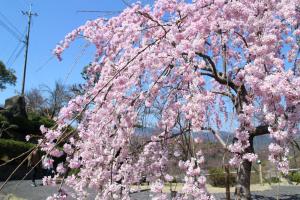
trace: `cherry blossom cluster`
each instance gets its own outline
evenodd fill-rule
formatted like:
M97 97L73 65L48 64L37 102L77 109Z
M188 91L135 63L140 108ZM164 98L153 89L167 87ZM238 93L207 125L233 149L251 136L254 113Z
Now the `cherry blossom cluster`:
M182 189L182 196L175 198L184 200L192 198L196 200L212 200L216 199L211 195L210 196L206 190L205 191L206 178L200 167L204 164L204 158L201 151L200 151L196 153L196 157L191 157L191 159L187 161L179 161L179 167L184 170L186 171L186 175L184 179L185 182Z
M163 190L165 183L171 181L172 177L168 172L169 149L167 143L175 138L180 123L185 122L184 130L200 133L203 128L208 126L225 128L229 108L235 110L237 124L234 143L228 147L233 155L230 163L236 167L247 161L254 162L258 156L249 150L251 146L251 138L268 133L273 140L269 147L271 161L285 174L288 170L288 144L299 134L300 108L299 48L300 24L299 0L244 0L240 1L208 0L183 1L179 0L158 0L152 5L133 4L117 16L107 19L100 18L90 21L68 34L65 39L58 44L53 53L60 59L65 49L77 38L82 37L95 46L95 56L87 70L88 79L84 87L84 93L71 100L60 112L55 129L40 128L47 140L41 144L43 150L50 156L58 157L63 154L67 156L66 161L57 167L57 172L62 175L70 169L77 169L78 173L66 178L65 183L76 191L74 197L82 199L88 196L87 188L91 188L98 192L96 199L130 199L131 188L145 175L150 182L155 199L167 199ZM214 199L205 190L205 178L200 167L204 156L199 154L180 162L180 166L186 171L185 185L182 191L186 199L188 193L197 199ZM154 136L150 140L133 151L130 147L132 138L143 114L146 109L159 110L157 119L153 120L157 128L164 131ZM71 131L67 128L72 124L76 124L76 131ZM264 132L258 131L260 126L268 126ZM59 142L63 142L63 149L56 147Z

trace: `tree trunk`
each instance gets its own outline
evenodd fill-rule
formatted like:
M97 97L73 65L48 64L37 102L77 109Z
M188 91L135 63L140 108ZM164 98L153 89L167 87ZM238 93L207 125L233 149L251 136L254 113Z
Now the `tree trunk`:
M235 196L235 200L251 200L250 183L251 171L252 163L247 160L243 160L243 161L240 167L238 168L237 173L236 181ZM250 137L249 139L250 145L245 151L245 153L252 153L254 152L253 145L253 137Z

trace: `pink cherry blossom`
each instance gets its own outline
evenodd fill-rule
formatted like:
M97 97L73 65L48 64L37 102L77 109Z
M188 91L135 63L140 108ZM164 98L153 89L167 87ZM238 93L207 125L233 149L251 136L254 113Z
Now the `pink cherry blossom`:
M49 155L58 156L62 153L56 141L64 141L63 151L66 155L65 167L79 168L79 174L66 177L66 184L74 190L76 198L86 198L88 187L97 190L97 199L130 199L131 186L140 181L144 175L150 183L154 199L166 199L167 195L162 191L165 181L170 180L169 160L177 155L168 147L185 134L196 140L191 143L198 143L198 136L205 131L213 132L219 142L215 129L219 129L234 133L232 144L221 143L225 151L229 151L231 157L227 162L238 169L246 165L246 169L258 158L253 149L253 138L268 134L273 141L269 146L269 160L284 173L288 172L289 142L299 135L300 110L299 45L300 25L299 0L257 1L249 1L197 0L193 1L157 0L151 5L133 4L118 15L108 19L99 18L87 22L68 34L54 49L54 54L61 60L64 52L75 39L82 38L95 47L95 55L87 69L87 80L84 86L84 93L74 98L60 111L55 129L40 128L46 141L40 140L41 149ZM182 199L214 199L206 190L203 169L205 163L204 154L194 152L185 160L178 161L178 166L185 174ZM151 135L150 139L135 149L131 148L132 140L136 135L136 127L147 121L162 132ZM250 198L250 185L238 179L237 189L243 184L242 199ZM252 174L250 170L237 170L240 174L245 173ZM77 131L67 132L70 125L75 127ZM233 127L228 127L231 115Z

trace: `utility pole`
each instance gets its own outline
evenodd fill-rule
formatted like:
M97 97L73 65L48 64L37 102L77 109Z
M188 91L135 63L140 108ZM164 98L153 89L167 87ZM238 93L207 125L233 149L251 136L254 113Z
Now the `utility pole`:
M23 73L22 88L21 95L24 96L25 88L26 71L27 67L28 50L29 46L30 30L31 24L31 20L32 16L37 16L37 13L33 13L31 7L32 7L30 4L30 8L29 11L23 12L25 11L22 11L23 15L29 16L28 17L28 26L27 33L25 38L25 42L24 40L26 47L25 53L25 57Z

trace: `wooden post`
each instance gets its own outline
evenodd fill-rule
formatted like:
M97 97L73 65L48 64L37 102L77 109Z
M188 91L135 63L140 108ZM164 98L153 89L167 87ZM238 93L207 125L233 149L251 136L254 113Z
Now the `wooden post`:
M226 200L230 200L230 178L229 165L225 165L225 175L226 173L225 177L226 181L225 179L226 187Z
M259 165L259 176L260 184L263 185L263 179L262 172L262 168L261 163L257 164Z

